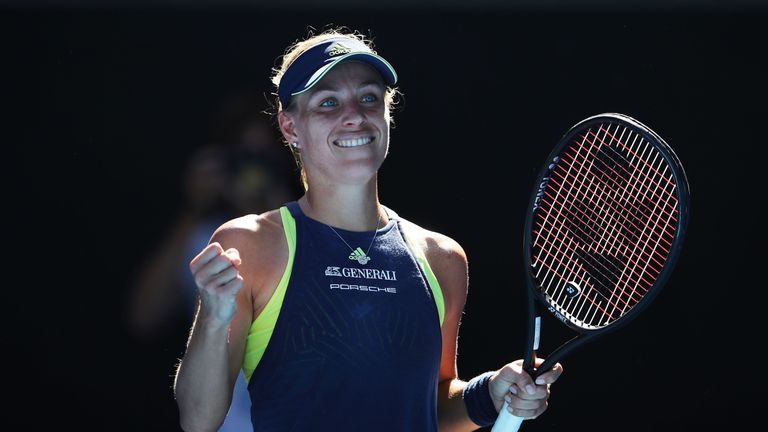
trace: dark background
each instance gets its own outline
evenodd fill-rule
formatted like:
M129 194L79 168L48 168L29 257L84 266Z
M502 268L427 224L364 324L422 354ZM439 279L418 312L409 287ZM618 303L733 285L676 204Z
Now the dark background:
M299 13L277 7L244 7L245 1L217 7L196 1L193 8L171 1L162 6L100 7L40 2L34 6L4 5L0 8L5 144L5 214L7 218L5 296L8 341L3 348L10 399L4 422L31 430L71 426L78 430L175 430L178 417L171 390L173 367L183 352L186 326L151 343L135 340L125 326L124 307L136 268L173 222L180 205L179 179L186 155L207 142L211 118L224 96L246 89L270 93L268 77L284 47L307 34L307 26L344 25L373 36L378 50L397 68L405 97L395 116L391 153L380 174L381 201L416 223L456 238L469 254L470 293L461 331L458 357L460 377L466 379L519 357L523 347L525 310L521 251L523 214L537 169L560 136L579 119L602 112L623 112L649 125L668 141L685 165L692 189L691 222L679 264L662 295L637 322L566 359L566 372L553 390L550 411L524 430L717 430L759 421L764 370L758 350L763 341L764 233L766 194L760 168L765 158L766 8L751 2L734 3L734 10L691 2L619 9L595 2L583 7L507 8L489 3L449 8L428 2L395 8L322 5ZM557 326L543 336L557 339Z

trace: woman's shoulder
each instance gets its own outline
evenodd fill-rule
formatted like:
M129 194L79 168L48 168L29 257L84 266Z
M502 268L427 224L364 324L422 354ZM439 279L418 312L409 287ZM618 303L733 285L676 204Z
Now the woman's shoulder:
M423 250L430 264L435 263L444 263L448 265L453 265L466 266L467 258L464 250L458 241L445 234L425 228L413 222L401 217L402 226L415 245Z
M227 221L217 229L211 240L219 242L224 249L233 248L238 249L243 264L238 269L244 278L248 290L252 296L255 310L267 302L277 284L288 259L288 250L279 209L257 214L250 214Z
M227 240L237 242L268 241L271 237L278 236L282 236L283 228L279 209L275 209L259 214L250 214L228 220L217 228L212 237L218 240Z
M244 263L248 261L254 270L261 272L274 265L280 266L281 258L287 254L287 247L281 218L279 210L272 210L259 214L251 214L232 219L221 225L214 233L211 240L219 243L224 249L235 248L239 251Z
M422 249L431 269L437 278L445 300L446 309L457 320L465 304L468 287L468 265L465 251L457 241L445 234L427 229L407 220L400 218L402 226L413 245Z

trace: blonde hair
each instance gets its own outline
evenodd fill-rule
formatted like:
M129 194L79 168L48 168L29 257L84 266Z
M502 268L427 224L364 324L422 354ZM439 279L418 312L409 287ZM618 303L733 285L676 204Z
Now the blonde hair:
M362 42L368 46L375 55L376 53L372 41L368 39L363 35L358 32L348 30L343 27L337 27L323 31L322 33L315 35L310 34L308 38L296 42L289 46L282 57L281 63L279 68L273 68L273 73L271 81L275 87L274 95L276 102L276 108L275 113L282 111L293 112L295 106L293 98L287 107L283 106L278 96L278 90L282 77L294 60L310 48L318 44L331 39L342 38L349 38ZM387 117L391 126L395 125L390 114L397 104L397 98L401 93L395 88L387 87L384 94L384 99ZM306 173L302 165L298 149L285 142L291 151L298 166L301 172L301 180L305 190L308 188Z

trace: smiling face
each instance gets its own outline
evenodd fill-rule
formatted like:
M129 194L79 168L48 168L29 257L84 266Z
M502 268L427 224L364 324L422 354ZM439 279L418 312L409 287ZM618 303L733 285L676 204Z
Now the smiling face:
M379 73L366 64L351 61L336 65L310 90L295 96L290 112L280 111L278 118L281 130L287 141L298 143L302 162L310 185L315 182L330 184L361 184L371 180L387 155L389 136L389 111L385 101L385 87Z

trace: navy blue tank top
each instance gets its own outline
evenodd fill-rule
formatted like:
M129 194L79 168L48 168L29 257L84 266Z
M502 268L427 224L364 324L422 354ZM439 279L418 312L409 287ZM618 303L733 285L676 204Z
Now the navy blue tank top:
M413 432L437 431L437 389L441 352L441 329L435 300L425 277L406 243L399 219L389 210L390 222L378 231L368 254L370 261L364 264L355 259L349 247L367 250L375 232L354 232L335 228L344 241L328 226L305 216L296 202L286 204L296 223L296 249L291 275L273 332L262 357L251 376L248 388L252 402L252 420L255 431L307 431L311 430Z

